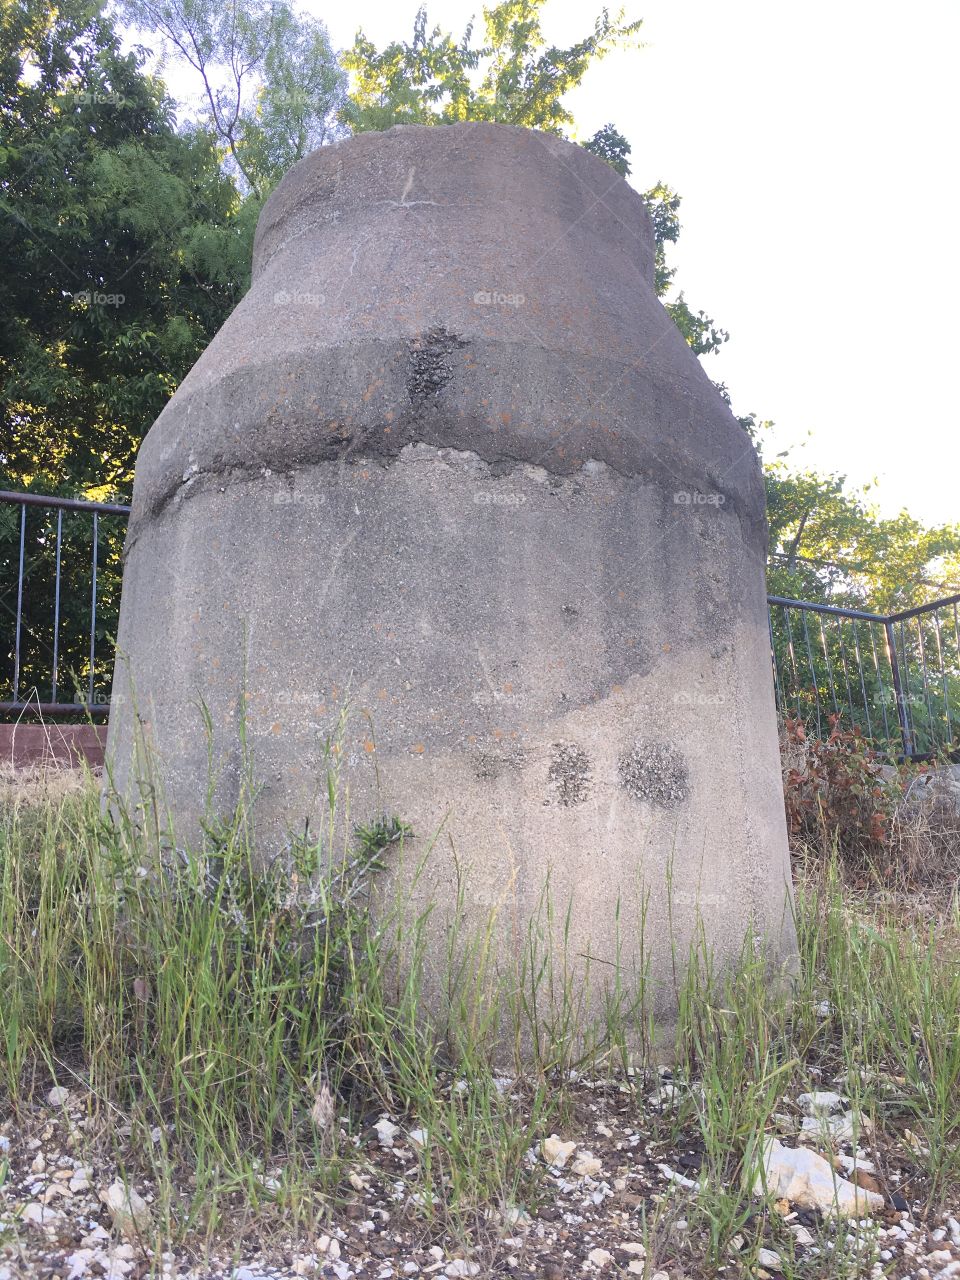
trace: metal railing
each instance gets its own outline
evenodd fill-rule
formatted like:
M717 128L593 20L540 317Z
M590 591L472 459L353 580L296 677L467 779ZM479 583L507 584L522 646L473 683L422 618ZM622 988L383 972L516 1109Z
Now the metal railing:
M128 506L30 494L0 491L0 627L7 626L8 646L0 646L0 712L104 715L108 710L122 574L121 553ZM779 714L796 716L821 738L828 731L831 716L844 727L858 727L880 751L916 760L956 746L960 727L960 599L959 595L889 615L771 596L767 597L774 684Z
M40 712L44 714L82 713L98 717L108 711L122 572L121 551L128 506L0 490L0 616L11 640L0 654L0 689L6 698L0 701L0 713Z
M768 601L771 649L777 705L781 715L795 716L820 738L828 732L831 715L841 727L859 728L875 747L887 754L917 760L956 749L960 732L960 594L888 615L769 596Z

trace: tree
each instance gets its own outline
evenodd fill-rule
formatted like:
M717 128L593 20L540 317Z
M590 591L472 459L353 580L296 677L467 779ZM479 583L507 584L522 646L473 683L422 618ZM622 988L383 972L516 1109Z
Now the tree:
M412 42L395 41L381 51L360 32L341 61L355 77L342 113L343 122L354 132L386 129L396 124L438 124L477 120L513 124L563 134L575 121L561 99L581 82L589 67L613 49L633 43L641 22L624 22L622 10L612 19L605 8L596 19L593 32L565 50L546 45L539 16L546 0L504 0L483 11L485 43L474 48L472 23L458 41L436 25L428 31L426 9L421 7L415 16Z
M769 459L763 457L763 443L775 426L771 421L758 422L754 414L739 419L761 453L765 480L769 534L768 588L771 594L822 603L831 603L881 613L893 612L960 592L960 524L924 525L904 510L894 517L883 517L869 499L871 483L853 489L844 475L791 466L788 449Z
M7 10L0 40L0 250L11 265L0 302L0 455L4 487L90 494L129 491L136 451L148 427L240 297L248 282L250 225L232 182L221 171L212 137L201 131L175 131L172 105L159 82L143 74L139 55L123 53L109 20L83 0L65 0L55 9L41 0L22 0Z
M201 97L201 123L212 130L246 188L261 202L288 168L337 134L337 118L343 106L346 78L331 47L324 24L306 15L296 14L284 0L234 0L226 6L217 0L119 0L119 10L127 21L144 31L158 34L165 51L179 58L195 77Z
M662 181L642 194L652 219L655 239L655 287L658 297L665 298L672 289L676 268L667 265L667 245L676 243L681 229L679 214L681 198ZM681 291L675 299L667 299L663 304L690 347L698 356L712 353L728 340L729 334L715 325L714 321L701 310L694 313ZM631 145L613 124L607 124L593 135L584 145L585 149L602 158L624 177L629 176Z

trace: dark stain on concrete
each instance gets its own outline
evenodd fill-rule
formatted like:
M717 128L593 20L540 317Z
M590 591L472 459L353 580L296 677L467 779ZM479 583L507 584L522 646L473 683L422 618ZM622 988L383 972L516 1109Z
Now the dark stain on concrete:
M548 772L548 783L557 801L564 807L570 807L582 803L587 799L590 790L591 762L587 753L579 744L560 742L552 744L551 753L551 760Z
M466 346L466 341L448 331L443 325L439 325L411 340L409 344L409 370L407 380L407 390L413 408L423 408L435 398L453 377L453 369L450 358L457 349Z
M630 750L621 755L618 764L620 785L634 798L664 809L674 809L687 800L689 793L689 776L686 761L679 751L667 743L638 739Z

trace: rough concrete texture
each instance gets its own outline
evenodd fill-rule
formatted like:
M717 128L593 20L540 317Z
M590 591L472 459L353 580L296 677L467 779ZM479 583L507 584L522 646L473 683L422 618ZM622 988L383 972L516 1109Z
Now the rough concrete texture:
M558 916L572 903L568 966L590 965L595 988L610 980L613 960L638 964L640 917L664 1016L668 1016L672 941L683 955L701 917L719 955L762 937L778 960L793 954L788 864L765 608L763 483L754 449L654 296L652 226L639 196L603 162L572 144L521 128L471 124L365 134L314 153L289 173L262 210L251 289L153 426L139 454L129 534L109 750L121 787L133 784L134 698L180 833L196 832L207 781L207 751L196 703L202 695L213 721L221 803L228 804L241 776L240 718L244 714L260 783L257 826L265 852L320 809L327 740L348 700L353 711L338 752L354 822L394 813L413 826L408 863L442 831L414 896L436 901L435 929L454 919L457 866L468 883L464 936L498 910L496 965L509 974L549 877Z

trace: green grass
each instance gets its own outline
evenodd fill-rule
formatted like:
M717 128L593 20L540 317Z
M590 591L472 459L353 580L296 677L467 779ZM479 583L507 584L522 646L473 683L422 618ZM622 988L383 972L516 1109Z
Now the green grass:
M447 956L449 1017L441 1027L426 1018L422 993L424 922L385 913L374 924L367 902L382 863L402 849L403 825L389 821L357 832L351 847L331 858L330 837L297 839L266 869L256 860L247 795L229 820L210 823L201 849L179 850L158 825L148 841L121 810L108 817L93 786L25 803L8 796L0 811L0 1113L27 1111L32 1096L56 1082L89 1090L106 1136L128 1122L130 1138L114 1138L119 1166L157 1185L157 1240L209 1241L244 1220L314 1230L363 1156L349 1139L382 1110L428 1132L409 1179L421 1223L475 1242L499 1212L535 1207L548 1192L542 1168L526 1156L537 1140L574 1122L577 1087L570 1071L633 1081L637 1118L665 1143L693 1141L702 1152L701 1190L646 1220L650 1251L675 1256L696 1274L713 1275L740 1236L745 1257L763 1243L780 1249L791 1276L818 1274L793 1261L791 1236L751 1195L756 1155L774 1114L799 1093L841 1077L857 1109L875 1124L883 1149L902 1150L906 1128L925 1149L907 1193L934 1210L957 1194L960 1172L960 918L955 900L928 926L899 904L852 893L834 863L796 888L800 965L792 991L769 986L765 959L748 946L732 973L717 971L704 944L678 970L678 1016L673 1051L679 1106L656 1115L648 1107L651 1030L642 990L615 989L599 1026L578 1024L581 995L568 974L551 972L541 934L566 927L544 891L544 930L533 929L520 984L513 991L490 977L488 938L450 939ZM506 1025L523 1054L506 1066L515 1083L504 1089L495 1047ZM337 1122L318 1126L310 1112L324 1084L335 1099ZM681 1211L691 1224L681 1243L662 1224ZM860 1274L840 1246L832 1274Z

